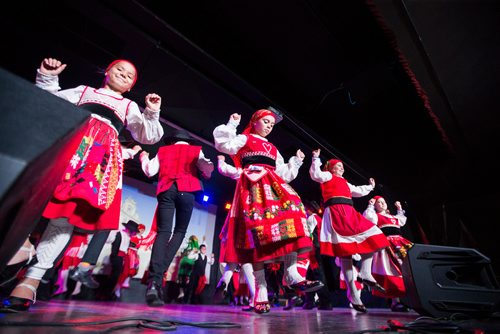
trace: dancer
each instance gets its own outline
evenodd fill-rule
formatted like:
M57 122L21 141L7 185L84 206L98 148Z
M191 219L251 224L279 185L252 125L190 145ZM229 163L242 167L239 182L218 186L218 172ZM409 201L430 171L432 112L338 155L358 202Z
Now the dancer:
M187 247L181 252L178 271L177 276L177 280L179 287L179 294L176 299L180 302L184 302L184 298L189 282L190 276L194 266L194 263L199 252L199 246L198 239L195 235L191 235L188 240Z
M92 274L101 252L112 230L102 230L93 234L93 235L85 251L80 263L69 271L69 278L75 281L81 282L85 286L91 289L96 289L99 287L99 283L94 279ZM134 145L133 148L127 148L122 145L122 160L133 159L136 154L142 150L141 145Z
M367 209L363 213L364 216L378 226L387 237L390 247L381 250L375 253L373 259L372 273L374 278L385 288L385 293L376 290L372 291L374 295L381 297L391 298L391 310L397 312L406 312L410 309L401 303L399 297L403 297L406 293L402 272L402 259L407 256L407 252L414 244L402 236L401 227L405 225L407 220L405 213L399 201L394 202L397 212L395 216L391 214L384 198L380 196L375 196L369 200Z
M136 141L145 144L153 144L159 141L163 135L163 129L159 121L161 98L156 94L148 94L145 99L146 107L142 113L136 103L122 96L131 90L137 79L137 70L131 62L121 59L113 61L106 69L102 87L98 89L83 85L72 89L60 91L58 76L67 66L55 58L45 58L39 67L36 79L37 86L90 111L91 115L83 132L71 139L80 143L42 215L50 220L36 250L38 262L29 267L24 279L14 289L9 297L3 301L1 312L27 311L36 299L36 291L45 272L53 266L56 259L64 250L75 228L92 233L101 230L118 229L120 211L123 163L122 153L117 134L125 127L129 130Z
M214 294L214 301L218 304L224 300L227 294L227 290L233 274L239 265L241 266L241 270L246 281L250 294L250 298L248 306L242 306L242 311L250 311L254 310L255 286L255 278L253 272L253 267L251 263L244 263L242 264L238 263L226 262L225 251L228 234L229 212L228 214L223 227L221 230L219 237L221 241L220 250L219 262L225 264L223 274L216 287L216 290ZM235 180L239 179L243 171L241 167L237 168L227 163L224 155L218 155L218 170L220 174Z
M354 186L346 181L343 177L344 169L342 161L335 159L329 160L321 171L320 148L313 152L312 163L310 169L310 175L313 180L321 184L321 190L325 208L320 233L320 250L321 254L340 257L341 270L347 282L347 297L355 310L363 313L367 311L361 300L360 292L356 287L352 256L359 253L362 259L360 273L363 283L375 289L384 290L373 277L371 271L373 252L388 246L388 242L381 230L355 210L353 206L352 197L361 197L366 195L375 188L375 180L371 177L369 185L361 186Z
M202 301L200 297L202 292L203 291L207 281L205 273L206 268L206 264L213 265L215 261L213 252L209 257L206 253L206 244L201 244L199 250L199 251L194 262L193 268L190 274L189 281L187 288L186 294L184 297L184 302L192 304L198 304Z
M308 216L307 221L312 234L313 243L314 247L310 254L310 264L306 276L309 279L316 279L327 283L327 278L325 272L325 262L332 259L325 259L326 256L320 254L319 232L321 229L322 218L320 214L321 209L316 201L307 201L305 204L307 215ZM303 309L311 309L316 306L315 295L318 297L318 310L331 310L332 308L331 295L330 290L328 285L326 285L316 292L310 292L305 294L305 300L303 305ZM326 268L330 268L328 264L326 264ZM334 282L328 282L331 286Z
M151 306L160 306L165 304L162 296L163 286L163 276L174 258L185 237L194 207L195 193L202 190L202 183L198 171L204 179L209 179L214 169L213 163L204 156L201 146L197 145L195 140L184 130L176 130L173 134L164 139L166 145L159 148L157 156L149 160L149 153L145 151L141 152L140 157L143 172L149 177L159 174L159 179L157 189L157 196L158 204L156 216L157 220L157 235L154 243L149 267L148 286L146 292L146 303ZM172 234L174 214L176 219Z
M299 149L294 157L286 164L275 146L265 138L270 134L274 126L283 117L273 108L256 110L242 134L236 135L236 129L241 119L241 115L236 113L231 115L228 123L217 126L213 133L216 147L219 151L233 156L236 167L241 167L243 171L237 183L228 223L228 240L225 251L226 262L237 263L252 263L256 282L255 313L266 313L270 311L265 278L264 262L284 261L286 282L290 287L304 291L312 291L320 288L324 285L318 281L308 281L297 272L297 254L310 251L312 246L306 221L305 211L299 196L288 183L296 177L304 158L303 152Z

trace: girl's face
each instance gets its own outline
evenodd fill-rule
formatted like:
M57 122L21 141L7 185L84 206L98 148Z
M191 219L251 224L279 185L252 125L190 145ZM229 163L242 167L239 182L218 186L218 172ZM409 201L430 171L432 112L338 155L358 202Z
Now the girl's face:
M342 177L343 173L344 173L344 169L343 164L342 162L338 162L332 167L331 171L333 175L337 176Z
M381 213L386 212L387 208L387 204L384 198L378 198L375 203L374 206L376 212Z
M133 65L128 62L124 61L120 61L114 65L106 72L106 76L105 87L120 93L122 94L130 90L134 83L137 74L135 69Z
M272 115L268 115L263 117L256 121L253 125L253 132L261 136L262 137L266 137L272 130L275 124L275 119Z

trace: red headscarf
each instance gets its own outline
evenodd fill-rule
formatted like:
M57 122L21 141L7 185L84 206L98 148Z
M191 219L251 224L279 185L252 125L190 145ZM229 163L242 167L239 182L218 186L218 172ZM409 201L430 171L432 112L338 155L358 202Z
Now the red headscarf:
M376 201L381 198L384 198L381 196L377 196L379 195L375 196L371 199L374 199Z
M123 59L117 59L108 65L105 71L106 72L107 72L115 65L120 62L126 62L130 64L134 69L136 74L135 75L133 82L130 88L132 88L135 84L137 80L138 74L137 70L134 64L131 62L127 60Z
M249 122L245 128L242 133L245 134L249 134L252 132L253 124L263 117L268 116L270 115L274 117L274 118L276 122L276 117L275 113L267 109L261 109L254 112Z
M330 171L335 165L336 164L340 162L341 164L342 162L342 161L338 159L330 159L325 163L324 168L325 171Z
M253 114L249 122L243 131L242 134L248 135L248 134L252 133L253 125L256 122L260 119L266 116L270 115L274 117L276 122L277 118L275 113L273 111L266 109L259 109ZM240 158L238 153L236 154L231 156L235 165L235 167L239 168L242 167L241 164Z

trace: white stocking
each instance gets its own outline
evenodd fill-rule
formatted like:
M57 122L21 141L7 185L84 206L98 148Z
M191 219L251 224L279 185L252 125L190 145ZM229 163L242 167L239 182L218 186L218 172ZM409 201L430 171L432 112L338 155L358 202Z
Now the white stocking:
M341 270L347 285L347 297L352 304L361 305L363 304L360 297L361 293L356 287L355 280L352 258L349 257L345 258L340 258Z
M375 282L375 280L372 275L372 269L373 253L368 253L370 254L361 254L361 265L359 274L362 278L370 281Z
M246 280L249 289L250 295L250 299L249 304L252 308L254 306L254 302L256 286L256 282L255 278L253 274L253 267L251 263L246 263L242 265L242 270Z
M295 251L284 256L284 275L283 279L286 284L286 285L290 286L294 284L302 282L305 278L300 275L297 269L297 254Z
M224 269L224 272L218 284L219 287L222 282L226 283L225 284L225 289L223 290L227 290L230 281L237 266L235 263L227 263Z
M28 268L25 277L34 279L41 280L47 270L53 267L55 260L57 259L61 252L63 252L71 237L74 227L73 225L69 224L67 218L58 218L56 219L51 219L48 224L41 238L36 251L38 262Z
M268 302L267 281L266 283L265 277L265 273L264 269L263 269L252 272L255 278L256 291L255 294L255 302Z

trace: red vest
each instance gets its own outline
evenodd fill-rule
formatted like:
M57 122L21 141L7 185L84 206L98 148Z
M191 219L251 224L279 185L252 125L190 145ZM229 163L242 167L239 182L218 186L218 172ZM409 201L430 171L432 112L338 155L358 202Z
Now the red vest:
M351 192L347 183L346 179L333 175L332 176L332 180L322 183L321 184L321 189L324 202L333 197L342 197L351 199L352 197Z
M175 181L179 191L189 192L193 192L202 190L202 185L197 175L198 171L197 164L201 150L201 146L188 145L184 144L161 146L157 154L159 161L159 180L157 190L157 195L169 189Z
M389 217L377 213L378 218L377 225L380 228L391 226L392 227L400 228L399 221L396 217L393 216Z
M259 157L264 157L276 162L278 152L276 147L268 141L264 140L259 137L248 134L247 137L247 141L245 145L239 150L236 156L236 159L240 166L245 160L250 161L254 160L254 163L262 163L266 164L264 160L259 159Z

